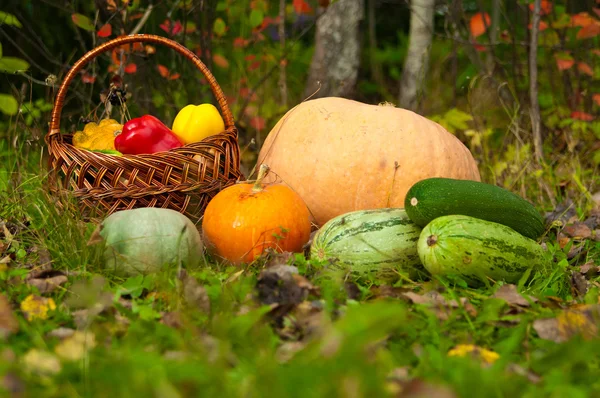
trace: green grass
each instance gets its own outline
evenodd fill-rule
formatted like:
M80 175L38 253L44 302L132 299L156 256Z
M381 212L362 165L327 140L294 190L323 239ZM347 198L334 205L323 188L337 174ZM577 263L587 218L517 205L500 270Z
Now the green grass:
M585 248L581 255L567 259L571 244L561 249L556 242L556 228L543 237L555 266L518 285L519 291L538 299L527 307L517 307L493 296L501 284L472 290L457 280L404 281L386 289L374 281L362 282L349 291L347 283L322 274L319 265L296 256L296 266L315 287L305 302L282 315L260 302L257 285L260 264L243 270L210 262L208 266L189 272L202 294L210 302L210 309L185 299L183 283L174 268L148 277L119 278L104 269L98 247L86 245L95 225L81 222L76 212L58 210L44 188L44 174L38 151L1 147L2 152L9 161L0 172L0 219L19 227L10 243L4 235L4 254L14 258L0 274L0 289L10 302L20 330L0 340L0 388L14 385L27 397L120 397L143 396L168 397L200 396L237 397L359 397L392 396L418 388L447 389L459 397L586 397L600 394L599 340L594 337L597 325L593 317L583 324L584 334L564 332L568 338L561 344L540 338L534 326L536 319L553 318L576 304L598 305L599 301L598 277L589 277L590 288L582 297L575 294L571 274L584 264L598 258L600 244L591 240L573 243ZM42 296L54 299L57 308L45 319L27 320L19 305L38 289L25 282L32 266L38 266L45 248L52 260L52 268L67 275L69 282ZM60 356L62 340L50 334L58 328L78 328L83 310L91 314L87 325L79 329L94 336L94 343L72 361ZM447 353L458 344L473 344L499 353L499 360L488 366L475 357L452 357ZM418 295L437 292L446 304L416 304L403 295L409 291ZM583 219L590 211L577 207ZM6 314L0 308L0 328ZM587 204L587 199L576 198L576 203ZM101 302L102 312L94 311Z

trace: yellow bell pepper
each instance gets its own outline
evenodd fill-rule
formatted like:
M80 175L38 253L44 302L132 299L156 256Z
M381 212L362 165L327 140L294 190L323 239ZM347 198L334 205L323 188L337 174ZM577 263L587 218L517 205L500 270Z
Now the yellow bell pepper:
M92 122L85 125L83 131L77 131L73 136L73 145L76 147L89 150L115 150L114 141L115 137L122 129L124 126L113 119L102 119L99 124Z
M176 136L186 144L200 141L206 137L222 133L225 129L224 122L217 108L213 104L206 103L199 105L187 105L179 111L175 118L171 129Z

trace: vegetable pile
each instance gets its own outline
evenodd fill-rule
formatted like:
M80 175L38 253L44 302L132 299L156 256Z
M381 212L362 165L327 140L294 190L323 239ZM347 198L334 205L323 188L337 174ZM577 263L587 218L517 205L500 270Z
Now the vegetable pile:
M266 141L257 179L229 186L214 196L207 205L201 225L192 231L181 215L153 212L122 215L116 214L106 220L102 236L109 247L104 261L111 264L128 255L142 259L147 267L131 266L131 260L123 261L129 272L153 272L177 256L189 264L196 264L204 251L218 260L239 266L255 262L269 252L306 253L327 272L343 272L345 276L374 278L380 282L390 283L402 278L458 277L470 285L500 281L515 283L548 266L547 254L536 241L545 231L544 220L532 204L506 189L479 181L479 173L470 153L456 138L436 124L415 114L388 106L372 106L335 97L305 102L273 129ZM170 130L150 114L127 122L114 140L115 150L135 154L168 150L224 131L223 121L213 105L183 107ZM106 121L88 128L87 135L100 134L105 137L118 129L118 124ZM385 148L403 148L393 170L386 171L398 154L384 152L375 164L366 169L375 150ZM434 154L443 149L451 154L426 158L413 148L416 144L428 146ZM309 130L294 116L311 116L313 125ZM271 173L264 159L271 159L277 166L277 172ZM341 148L333 152L326 142L335 142ZM179 252L181 242L175 239L178 230L185 244ZM291 150L305 152L291 158ZM284 177L281 183L274 179L280 172ZM311 220L316 230L311 241ZM329 152L322 157L319 148ZM363 156L354 154L359 148ZM379 172L369 174L372 167Z
M206 103L199 105L189 105L181 109L175 117L172 128L167 127L162 121L152 115L145 115L128 120L124 125L113 119L103 119L99 123L91 122L85 125L83 131L77 131L73 136L73 145L78 148L118 156L125 154L133 155L148 154L171 150L191 143L198 142L209 136L219 134L225 130L224 122L218 110L214 105Z
M396 273L396 278L403 272L412 278L420 266L431 276L459 277L471 286L496 281L515 283L548 265L548 260L543 249L536 241L544 232L544 225L540 215L531 204L508 190L481 182L450 179L431 178L419 181L410 188L405 199L405 209L386 209L348 213L331 220L317 232L311 250L311 257L329 261L334 267L344 264L349 272L363 276L372 272L379 274L385 270L388 276ZM344 250L332 250L341 244ZM372 214L378 214L378 219L374 219Z

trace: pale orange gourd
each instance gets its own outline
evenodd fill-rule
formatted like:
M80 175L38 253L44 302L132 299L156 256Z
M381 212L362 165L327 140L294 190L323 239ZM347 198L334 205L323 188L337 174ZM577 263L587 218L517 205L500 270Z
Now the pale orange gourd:
M301 103L286 113L271 131L265 141L258 157L258 164L267 163L273 172L266 180L284 182L301 196L308 207L315 223L320 226L335 216L353 211L389 207L403 207L406 193L413 184L420 180L431 177L444 177L480 181L480 175L475 161L469 150L461 141L438 124L411 111L386 105L371 105L336 97L326 97Z
M237 265L254 261L269 247L277 251L300 252L309 239L311 227L310 216L306 205L297 193L283 184L261 184L268 171L268 166L262 164L256 183L242 183L227 187L218 193L209 203L204 213L202 224L202 237L209 253Z

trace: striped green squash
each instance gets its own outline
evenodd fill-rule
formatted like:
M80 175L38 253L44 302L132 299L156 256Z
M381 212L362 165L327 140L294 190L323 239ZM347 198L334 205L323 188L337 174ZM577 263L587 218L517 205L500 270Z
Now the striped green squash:
M544 251L537 242L520 234L511 228L501 224L464 215L450 215L436 218L424 227L420 235L418 243L418 253L424 267L433 275L458 275L470 284L477 285L484 281L496 281L501 280L512 283L518 282L527 271L541 269L549 264Z
M329 220L314 236L311 246L311 258L323 261L327 259L332 269L343 269L358 277L370 274L378 280L388 281L398 278L401 271L407 276L415 278L426 273L420 262L416 247L421 229L412 222L402 208L386 208L384 209L363 210L346 213Z

